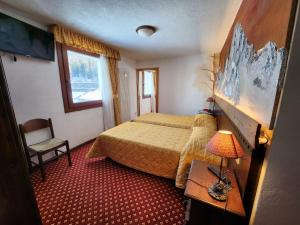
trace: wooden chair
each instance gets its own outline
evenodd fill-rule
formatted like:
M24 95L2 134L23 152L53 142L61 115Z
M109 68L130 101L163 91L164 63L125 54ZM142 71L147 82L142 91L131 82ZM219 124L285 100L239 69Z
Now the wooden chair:
M32 171L32 164L39 165L41 173L42 179L45 182L45 177L44 162L41 156L49 152L54 151L57 159L58 157L58 152L66 153L57 149L64 146L65 146L68 159L69 166L72 165L69 146L68 140L63 140L55 138L54 132L51 119L49 118L48 120L44 119L35 119L27 121L23 124L19 124L20 131L22 140L24 147L30 174ZM35 144L27 145L25 134L34 131L47 128L50 127L51 138ZM37 155L38 159L38 164L32 161L31 162L31 158Z

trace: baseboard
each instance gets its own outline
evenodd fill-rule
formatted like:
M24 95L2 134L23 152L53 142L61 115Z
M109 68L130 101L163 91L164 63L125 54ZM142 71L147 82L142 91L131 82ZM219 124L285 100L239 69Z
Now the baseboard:
M69 149L71 150L71 151L76 149L77 148L82 147L82 146L90 143L95 141L96 138L92 138L94 139L91 139L74 147Z

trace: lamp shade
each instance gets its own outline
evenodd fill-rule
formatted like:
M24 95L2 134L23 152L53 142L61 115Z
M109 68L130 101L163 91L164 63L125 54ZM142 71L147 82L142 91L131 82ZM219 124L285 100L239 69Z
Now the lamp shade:
M242 147L240 145L235 136L230 131L220 130L212 137L206 146L206 149L213 154L221 157L230 158L239 158L243 156L244 155L244 151Z
M212 97L208 97L206 101L209 102L214 102L214 98Z

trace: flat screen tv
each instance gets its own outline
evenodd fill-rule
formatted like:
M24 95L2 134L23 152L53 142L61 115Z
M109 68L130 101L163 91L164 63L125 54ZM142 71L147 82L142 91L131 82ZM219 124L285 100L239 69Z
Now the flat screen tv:
M16 19L1 13L0 14L0 51L23 55L42 59L54 61L54 36L50 33L35 27Z

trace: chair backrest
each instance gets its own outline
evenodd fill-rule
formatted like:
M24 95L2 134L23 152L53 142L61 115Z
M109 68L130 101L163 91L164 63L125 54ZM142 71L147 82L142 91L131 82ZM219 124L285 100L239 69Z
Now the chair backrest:
M54 132L52 124L52 120L50 118L48 119L34 119L24 122L26 123L20 124L19 123L19 127L21 135L22 140L26 148L27 144L25 134L28 133L38 130L50 127L51 136L52 138L56 137L54 136Z

